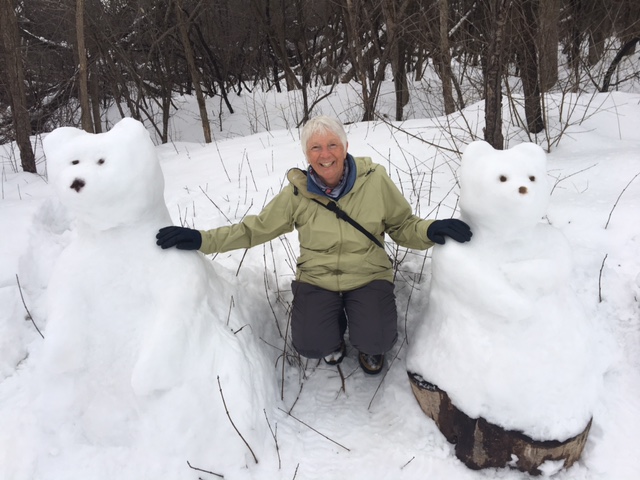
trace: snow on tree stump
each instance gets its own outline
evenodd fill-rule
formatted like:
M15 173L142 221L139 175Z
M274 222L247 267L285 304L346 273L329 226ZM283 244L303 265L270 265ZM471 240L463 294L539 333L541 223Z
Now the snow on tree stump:
M533 475L539 475L544 473L539 467L548 461L564 461L563 468L569 468L580 457L588 436L592 421L590 420L583 432L564 441L547 440L543 441L535 440L521 432L505 429L489 422L483 418L472 419L454 405L447 393L436 386L426 381L419 375L408 372L413 393L425 414L434 420L439 429L450 443L454 444L456 456L469 468L474 469L512 467Z

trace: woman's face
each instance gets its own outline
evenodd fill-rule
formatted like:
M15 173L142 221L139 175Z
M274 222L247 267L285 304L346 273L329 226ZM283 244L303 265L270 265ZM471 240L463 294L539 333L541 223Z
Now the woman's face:
M346 150L338 136L331 132L318 132L310 137L307 143L306 150L307 160L315 172L323 181L327 186L332 187L337 186L343 174L346 155Z

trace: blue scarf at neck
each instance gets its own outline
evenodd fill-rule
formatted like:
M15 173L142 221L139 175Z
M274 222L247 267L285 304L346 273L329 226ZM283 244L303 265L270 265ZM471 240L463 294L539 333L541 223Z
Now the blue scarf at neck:
M357 174L357 171L354 159L349 153L345 160L345 166L343 174L337 186L333 187L328 187L316 173L310 165L308 169L307 184L307 189L310 192L329 197L335 200L339 199L348 193L352 188L355 182Z

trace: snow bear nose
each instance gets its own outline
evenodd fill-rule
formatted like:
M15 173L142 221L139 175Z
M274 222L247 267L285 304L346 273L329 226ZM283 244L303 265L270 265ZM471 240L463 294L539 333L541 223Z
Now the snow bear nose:
M85 181L79 178L75 178L70 187L72 189L76 190L76 192L80 192L80 191L85 185Z
M527 187L523 186L520 186L519 189L519 193L522 194L526 194L528 191Z

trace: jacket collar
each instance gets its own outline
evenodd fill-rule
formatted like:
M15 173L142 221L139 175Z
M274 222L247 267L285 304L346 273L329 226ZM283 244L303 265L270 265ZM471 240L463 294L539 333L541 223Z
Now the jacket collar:
M343 179L343 183L339 185L334 189L338 192L337 195L329 195L322 187L313 176L310 170L308 171L307 178L307 188L309 192L319 195L326 196L334 200L338 200L349 192L353 188L357 175L357 170L354 158L348 153L345 160L347 163L346 168L347 172L347 176Z
M307 171L293 167L287 173L287 178L293 187L296 195L299 193L303 196L309 198L314 198L324 203L332 199L325 195L309 191L308 186ZM373 163L369 157L354 157L348 155L354 163L349 176L353 175L353 183L350 190L359 188L362 183L373 170L375 170L376 164Z

